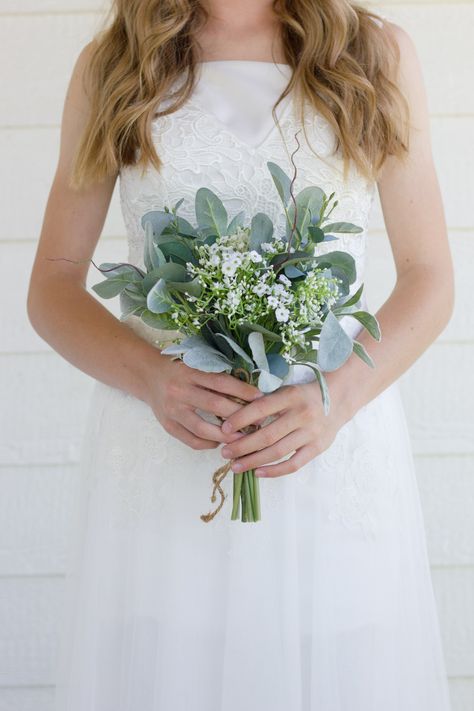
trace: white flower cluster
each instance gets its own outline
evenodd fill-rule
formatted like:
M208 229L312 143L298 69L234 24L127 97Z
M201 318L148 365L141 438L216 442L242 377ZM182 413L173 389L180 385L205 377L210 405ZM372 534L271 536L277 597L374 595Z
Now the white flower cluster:
M198 264L187 263L187 271L203 287L199 297L187 296L184 306L171 313L178 328L188 331L194 329L197 333L202 324L219 314L227 319L231 330L244 322L257 323L279 334L284 344L283 354L286 358L296 348L304 346L305 340L304 331L311 325L317 325L321 320L321 310L326 304L330 306L336 300L338 291L337 280L329 278L316 268L310 271L306 278L293 283L285 274L276 272L270 263L272 257L285 251L285 244L281 239L261 244L261 253L249 249L249 228L237 227L235 234L218 237L214 243L197 247Z

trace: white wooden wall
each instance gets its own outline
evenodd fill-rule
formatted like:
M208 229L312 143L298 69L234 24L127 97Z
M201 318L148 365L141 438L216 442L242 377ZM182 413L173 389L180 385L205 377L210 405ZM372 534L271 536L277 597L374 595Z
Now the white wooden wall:
M0 0L0 70L2 91L0 115L0 168L1 198L0 257L4 282L0 320L0 389L2 406L0 418L0 711L51 711L54 694L53 660L57 633L56 611L62 595L65 541L68 535L68 513L72 503L68 483L77 461L87 402L94 381L60 357L32 330L26 315L26 291L45 204L57 158L60 119L65 90L75 58L100 23L102 0ZM434 153L442 189L457 272L457 300L455 314L445 332L402 378L403 394L409 420L426 523L433 580L440 616L454 711L474 709L474 424L472 414L474 343L474 320L469 278L474 252L474 130L473 51L474 3L428 0L376 5L381 13L405 27L415 40L422 62L429 96ZM378 307L388 295L395 277L380 210L377 204L371 223L367 288L372 307ZM95 256L101 262L126 258L123 224L116 194ZM97 272L92 268L88 285L97 282Z

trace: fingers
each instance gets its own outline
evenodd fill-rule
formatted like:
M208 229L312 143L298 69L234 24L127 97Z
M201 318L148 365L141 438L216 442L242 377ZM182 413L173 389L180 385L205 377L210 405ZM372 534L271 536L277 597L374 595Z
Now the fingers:
M225 419L229 417L242 407L242 404L234 401L226 396L210 390L192 385L187 394L186 402L191 406L213 414Z
M227 436L222 431L219 425L216 425L208 422L190 409L186 408L180 413L179 419L181 424L194 435L199 439L210 440L214 446L225 441Z
M237 412L230 416L222 426L223 432L228 433L242 429L247 426L263 420L270 415L276 414L290 406L293 399L293 395L292 386L284 386L271 393L263 396L254 400L248 404L241 407Z
M296 472L303 466L314 458L314 454L310 445L308 444L301 447L290 457L284 461L273 465L268 465L255 470L256 477L277 477Z
M305 433L301 430L295 430L278 441L274 444L259 451L255 451L248 455L241 457L236 461L231 463L231 467L234 472L246 471L278 460L286 456L295 450L303 446L306 440Z
M206 449L211 449L215 448L219 445L219 441L215 441L203 438L196 435L189 431L188 429L178 422L174 420L168 420L165 425L163 425L167 432L193 449L199 450Z
M222 393L238 397L249 402L253 401L254 399L262 396L261 391L255 386L245 382L234 376L226 373L205 373L201 371L196 371L194 382L202 387Z
M296 425L289 415L282 415L267 425L258 430L253 433L242 436L239 440L225 446L221 451L222 456L231 459L236 459L248 454L259 451L271 446L296 429ZM232 435L224 435L227 437Z

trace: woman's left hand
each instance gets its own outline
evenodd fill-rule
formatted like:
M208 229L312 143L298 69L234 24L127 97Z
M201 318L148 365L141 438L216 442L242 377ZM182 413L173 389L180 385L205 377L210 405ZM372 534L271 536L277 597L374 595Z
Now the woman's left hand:
M234 413L222 424L222 432L227 435L252 424L263 422L268 416L277 416L270 423L250 434L243 434L239 439L225 445L221 450L222 456L232 460L231 467L235 473L255 469L256 476L275 477L295 472L308 462L328 448L335 438L339 430L348 418L336 403L331 403L329 415L324 414L322 399L318 383L312 382L283 386L273 392L257 398ZM270 465L268 464L284 457L294 451L293 455L284 461Z

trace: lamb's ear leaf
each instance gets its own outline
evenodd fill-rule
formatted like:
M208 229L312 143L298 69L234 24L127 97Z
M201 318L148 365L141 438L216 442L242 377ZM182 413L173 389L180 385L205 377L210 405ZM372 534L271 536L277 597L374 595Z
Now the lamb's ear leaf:
M381 339L381 334L380 327L378 321L375 316L365 311L356 311L347 315L359 321L366 329L375 340L380 341Z
M193 335L183 339L178 343L173 343L167 346L161 350L161 353L168 355L180 355L195 347L206 347L207 343L201 336L197 335Z
M345 301L342 298L337 304L337 308L345 308L354 305L358 303L362 295L364 287L363 282L350 298Z
M258 368L265 371L269 371L269 367L267 357L265 352L265 348L263 336L259 331L252 331L248 336L248 341L254 361Z
M190 367L207 372L230 372L232 369L232 364L220 353L208 347L195 347L186 351L183 356L183 362Z
M339 368L348 359L352 352L353 348L353 340L343 328L336 316L330 310L325 319L320 333L318 349L318 365L321 370L327 372L333 371Z
M320 388L322 399L324 412L325 416L329 414L330 406L330 395L328 386L327 381L324 375L318 367L314 363L308 362L303 362L302 364L312 369L315 374L317 380Z
M324 225L322 228L323 232L350 233L359 233L364 230L360 227L351 223L345 222L337 222Z
M268 160L267 166L271 174L273 181L284 206L286 207L290 198L290 192L291 178L275 163Z
M353 350L356 355L368 365L373 368L375 367L375 363L362 344L355 340L354 339L353 346Z
M265 393L269 393L279 388L282 384L282 379L266 370L261 370L259 375L257 384L260 391Z

